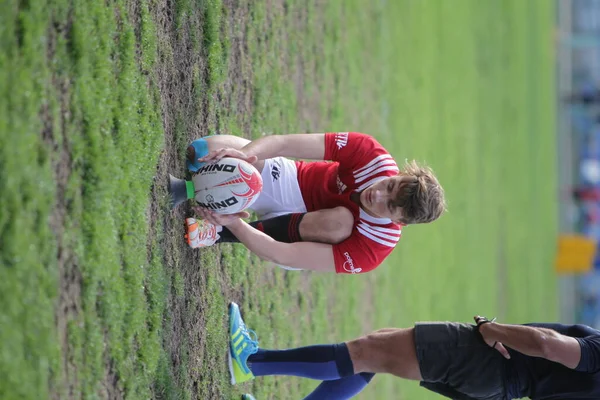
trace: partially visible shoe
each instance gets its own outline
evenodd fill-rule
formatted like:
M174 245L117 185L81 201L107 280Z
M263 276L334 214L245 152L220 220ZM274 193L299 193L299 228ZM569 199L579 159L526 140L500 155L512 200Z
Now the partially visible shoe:
M193 248L199 248L212 246L219 238L217 231L217 227L211 223L204 220L197 220L194 218L186 218L186 229L187 233L184 235L189 246Z
M257 400L250 394L243 394L242 396L242 400Z
M237 304L232 302L229 308L229 356L228 358L232 384L239 384L250 380L254 378L252 372L247 365L248 357L258 351L258 342L256 333L246 327L241 315Z

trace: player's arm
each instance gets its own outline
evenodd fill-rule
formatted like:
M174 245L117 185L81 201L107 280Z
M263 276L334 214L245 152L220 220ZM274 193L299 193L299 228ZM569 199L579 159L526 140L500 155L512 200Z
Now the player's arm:
M242 159L251 163L261 160L282 156L283 157L318 160L323 160L325 153L325 134L321 133L303 134L273 135L262 137L251 142L239 150L228 148L219 149L212 151L206 156L198 160L205 162L216 161L224 157L234 157Z
M492 323L487 323L480 325L479 331L488 344L498 342L523 354L534 357L544 358L561 364L569 368L574 369L579 365L581 358L581 347L579 343L575 338L563 335L551 329L517 325L512 325Z
M246 223L242 219L236 221L226 226L236 237L241 242L251 251L262 259L268 261L281 265L307 270L335 272L333 250L331 245L312 242L307 242L285 243L277 241Z
M282 157L319 160L323 160L325 149L325 135L322 133L312 133L307 134L299 134L277 135L265 136L251 142L240 150L249 156L255 156L260 160L281 156Z
M361 166L366 161L359 156L366 154L369 161L378 157L383 159L381 166L396 164L387 152L372 136L356 132L332 133L313 133L264 136L247 144L240 151L248 157L262 160L279 156L293 158L303 159L336 161L350 168ZM384 161L387 155L389 161Z
M352 237L338 244L333 245L313 242L303 242L287 243L279 242L241 220L238 219L232 223L228 223L227 227L236 237L242 243L250 250L264 260L270 261L277 264L300 269L329 272L356 274L368 272L374 269L381 263L382 259L378 259L373 253L372 245L370 249L365 243ZM206 211L202 210L210 218L215 217ZM218 216L222 221L224 216Z

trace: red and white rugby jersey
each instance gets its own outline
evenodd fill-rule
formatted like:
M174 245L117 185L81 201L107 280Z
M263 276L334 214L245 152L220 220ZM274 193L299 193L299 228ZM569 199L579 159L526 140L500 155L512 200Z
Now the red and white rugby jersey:
M333 161L311 162L297 161L298 180L303 199L308 211L312 211L342 206L347 208L353 213L355 222L351 236L341 243L333 245L336 273L362 273L370 271L377 267L393 249L401 236L401 226L386 218L376 218L369 215L349 198L352 193L362 191L378 181L398 174L399 170L391 155L371 136L353 132L325 133L325 159Z

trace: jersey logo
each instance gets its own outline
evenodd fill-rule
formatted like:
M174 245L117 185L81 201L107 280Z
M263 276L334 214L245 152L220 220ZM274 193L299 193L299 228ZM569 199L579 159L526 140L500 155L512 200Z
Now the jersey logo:
M348 132L343 132L345 133L336 133L335 136L335 141L338 148L338 150L342 148L347 145L348 139Z
M274 182L278 180L280 176L280 169L281 167L278 161L276 159L271 169L271 174Z
M198 205L202 207L207 208L211 210L221 210L219 209L230 207L238 203L238 199L234 196L221 201L217 201L210 195L206 195L206 203L198 201Z
M344 256L346 260L343 265L343 268L346 272L354 274L360 273L362 270L362 268L355 268L353 262L353 260L347 251L346 253L345 251Z
M336 182L339 194L341 194L347 189L347 185L344 184L341 180L339 176L339 174L336 179Z

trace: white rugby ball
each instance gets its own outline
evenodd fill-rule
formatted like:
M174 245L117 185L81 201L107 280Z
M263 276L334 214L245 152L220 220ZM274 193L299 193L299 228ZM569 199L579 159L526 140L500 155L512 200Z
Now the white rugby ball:
M199 168L192 178L195 190L195 199L201 206L222 214L233 214L244 210L252 205L258 198L262 190L263 184L261 174L254 166L247 162L236 158L223 158L216 163L206 164Z

